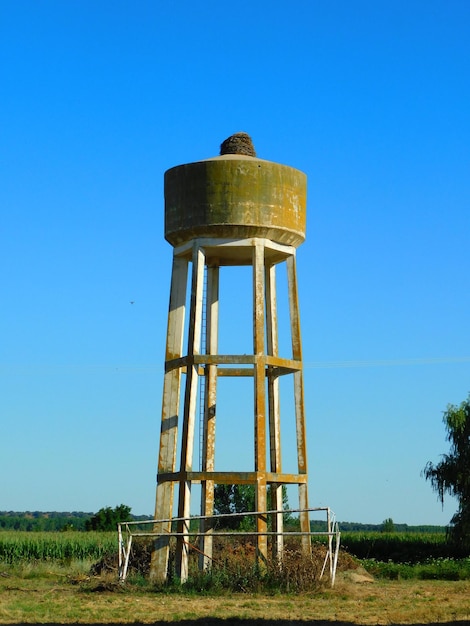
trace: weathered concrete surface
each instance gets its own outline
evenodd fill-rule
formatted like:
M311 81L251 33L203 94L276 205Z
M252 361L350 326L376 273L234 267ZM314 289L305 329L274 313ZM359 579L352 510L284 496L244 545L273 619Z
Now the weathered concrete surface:
M165 237L174 247L197 237L211 237L237 239L257 237L269 239L275 242L297 246L304 242L306 225L306 174L294 168L249 156L229 154L171 168L165 174Z

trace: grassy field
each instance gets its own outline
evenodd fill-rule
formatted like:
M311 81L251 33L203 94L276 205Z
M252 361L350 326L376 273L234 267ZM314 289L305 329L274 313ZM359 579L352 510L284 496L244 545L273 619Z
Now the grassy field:
M420 581L414 580L365 582L346 573L339 575L335 588L325 588L315 593L266 595L245 593L219 595L160 593L134 585L121 586L110 576L91 577L86 573L89 563L81 563L72 567L18 566L0 570L0 624L30 623L35 624L125 624L130 623L155 624L173 622L185 624L208 624L224 626L233 623L240 626L298 624L310 623L343 626L350 624L426 624L470 622L470 581Z
M254 593L248 588L242 593L225 590L198 592L175 587L171 590L158 590L139 574L134 574L126 584L119 584L115 570L92 575L92 565L117 551L117 533L33 533L0 531L0 624L66 624L73 623L88 624L167 623L227 625L233 623L240 626L297 624L312 623L317 625L344 626L355 624L405 624L470 623L470 581L465 573L470 567L468 558L463 565L442 557L433 557L429 563L432 572L437 572L436 563L451 563L455 573L446 580L424 580L404 574L406 568L416 573L416 567L425 567L422 563L386 563L368 560L359 561L346 554L341 558L335 586L317 585L313 590L296 593L265 592ZM408 542L403 538L381 536L363 540L379 542L379 550ZM393 574L384 578L380 570L382 566L397 567Z

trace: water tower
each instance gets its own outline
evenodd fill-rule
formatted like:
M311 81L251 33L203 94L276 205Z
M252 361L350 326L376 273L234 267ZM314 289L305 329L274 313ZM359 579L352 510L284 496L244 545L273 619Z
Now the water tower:
M174 247L167 332L155 517L160 535L152 555L151 576L152 580L165 580L167 572L175 492L178 492L178 536L176 548L177 574L185 581L188 571L188 548L191 489L193 484L201 484L201 516L213 515L214 486L218 484L249 484L254 486L255 496L257 553L259 558L266 559L268 516L271 516L271 531L275 532L274 551L281 552L283 543L282 489L284 485L298 485L299 510L308 509L306 440L301 340L296 265L296 249L305 239L306 209L306 175L297 169L257 158L250 137L244 133L236 133L221 144L220 156L171 168L165 174L165 238ZM254 429L253 464L243 472L218 471L215 466L216 430L218 380L222 377L249 377L253 382L252 424ZM252 266L252 350L250 354L219 354L218 349L220 270L225 266ZM281 462L281 442L280 377L293 377L293 407L297 456L296 473L283 473ZM276 267L285 263L289 311L290 355L279 355L276 288ZM212 554L212 526L210 520L201 520L200 566L210 566ZM203 417L200 465L196 470L193 465L198 407L202 402ZM300 512L301 532L309 533L309 513ZM310 538L306 534L302 540L308 550ZM197 392L202 383L204 391L202 400ZM186 333L185 317L187 307L189 316Z

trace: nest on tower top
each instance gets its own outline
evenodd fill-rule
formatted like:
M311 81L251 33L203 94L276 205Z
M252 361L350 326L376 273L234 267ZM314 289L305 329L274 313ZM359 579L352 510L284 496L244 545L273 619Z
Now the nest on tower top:
M232 135L223 141L220 147L220 155L233 154L237 154L256 157L256 152L252 141L249 135L243 132L239 132Z

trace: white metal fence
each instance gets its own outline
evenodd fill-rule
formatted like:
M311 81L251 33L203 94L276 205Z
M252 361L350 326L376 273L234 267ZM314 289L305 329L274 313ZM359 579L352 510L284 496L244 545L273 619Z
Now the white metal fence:
M120 581L124 582L127 577L131 556L133 537L152 537L156 539L162 534L151 530L142 530L142 526L152 526L163 523L184 521L188 522L206 520L215 521L232 517L255 517L260 515L293 514L307 512L323 512L326 516L326 531L312 531L307 533L299 531L285 531L281 532L269 531L261 533L254 531L236 531L211 529L211 537L237 537L262 535L267 536L299 537L307 535L312 538L316 536L327 536L327 548L326 553L319 577L321 579L327 570L327 565L331 584L334 585L340 545L340 530L334 514L329 507L315 507L317 508L278 510L272 510L261 512L251 512L204 516L194 516L188 519L184 518L174 518L162 520L152 520L123 522L118 524L119 560L118 572ZM187 536L188 532L180 533L174 531L165 534L171 537ZM207 533L195 530L190 532L191 537L201 537Z

